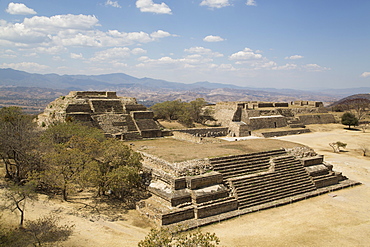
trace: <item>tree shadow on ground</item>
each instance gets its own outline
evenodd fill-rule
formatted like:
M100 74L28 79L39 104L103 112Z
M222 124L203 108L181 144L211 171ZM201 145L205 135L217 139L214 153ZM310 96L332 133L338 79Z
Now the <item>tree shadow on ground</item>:
M349 128L348 127L344 128L345 130L354 131L362 131L360 129L354 128Z

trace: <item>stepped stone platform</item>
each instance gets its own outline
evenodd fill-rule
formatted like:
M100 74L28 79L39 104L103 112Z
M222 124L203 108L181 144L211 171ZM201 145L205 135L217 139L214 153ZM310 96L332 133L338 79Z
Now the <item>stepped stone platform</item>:
M340 173L333 171L333 166L324 162L324 157L311 152L297 152L296 148L291 149L273 149L267 151L200 159L171 163L152 155L142 152L144 159L144 168L153 175L148 189L152 195L149 199L140 201L137 205L137 210L150 218L160 225L180 225L189 228L193 228L260 210L291 203L336 190L360 184L348 179Z
M153 119L153 112L147 110L145 106L138 104L135 98L123 97L117 97L116 92L86 91L72 91L67 96L63 96L50 103L42 114L39 115L37 121L40 126L46 127L56 122L63 122L67 120L80 122L86 125L96 127L102 129L107 136L115 137L120 139L127 140L146 138L161 137L162 133L158 125Z

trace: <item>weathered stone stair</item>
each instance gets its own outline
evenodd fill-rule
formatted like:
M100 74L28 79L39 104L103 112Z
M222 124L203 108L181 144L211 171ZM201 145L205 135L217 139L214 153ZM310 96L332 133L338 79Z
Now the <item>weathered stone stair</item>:
M292 156L288 156L284 150L274 150L272 151L238 156L232 156L212 159L211 162L215 170L223 174L228 180L230 187L234 189L234 193L238 201L239 209L241 209L281 199L312 191L316 189L309 175L300 161L296 159Z
M212 158L210 160L211 166L212 164L214 170L219 172L223 174L224 179L246 175L260 172L267 171L270 166L270 161L271 157L274 157L286 154L285 150L281 149L269 151L258 153L247 154L241 155L231 156Z

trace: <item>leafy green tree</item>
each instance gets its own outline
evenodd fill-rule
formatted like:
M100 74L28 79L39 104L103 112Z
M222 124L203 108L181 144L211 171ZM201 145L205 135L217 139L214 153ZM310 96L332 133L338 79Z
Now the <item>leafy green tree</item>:
M15 107L5 107L0 109L0 156L5 166L6 178L8 178L19 184L24 183L28 173L33 170L39 169L39 164L40 166L38 149L39 145L39 133L36 128L36 125L33 121L32 117L23 113L21 108Z
M110 190L115 197L122 198L133 190L139 188L141 184L141 177L138 175L141 168L141 155L138 153L133 151L129 146L118 140L114 139L108 139L100 144L100 151L96 155L96 163L93 163L89 172L88 170L91 183L98 188L98 195L105 195L106 191Z
M208 233L210 232L203 233L198 229L193 231L185 232L181 232L177 230L170 229L170 228L163 227L159 229L151 229L150 233L146 237L146 238L138 243L138 247L159 247L157 246L166 247L199 247L197 246L206 247L214 247L218 245L220 241L218 237L213 233Z
M44 162L48 167L42 172L40 178L42 183L46 184L50 186L61 190L62 195L62 199L66 201L68 200L68 193L74 185L82 183L81 176L86 168L90 166L93 161L90 156L78 149L74 148L72 149L65 145L60 145L52 152L47 153L43 158Z
M198 98L195 100L190 102L191 110L191 114L194 121L198 123L203 123L204 119L204 117L202 113L203 112L203 108L209 104L202 98Z
M173 120L177 120L181 123L187 127L193 127L195 122L199 123L203 123L205 120L203 113L203 107L207 105L207 102L202 98L197 98L197 99L188 103L180 100L171 101L167 101L153 105L151 108L154 113L154 117L157 119Z
M176 100L174 101L167 101L153 105L150 109L152 110L156 119L175 120L179 119L178 118L182 113L184 109L184 103L187 103L180 100Z
M349 127L350 130L351 128L351 126L357 126L359 122L358 118L355 117L355 115L349 112L347 112L343 114L341 118L341 123L344 125L348 125Z
M49 127L43 134L42 139L45 144L51 146L55 144L64 144L68 142L71 138L75 136L80 137L85 137L97 140L98 141L105 141L104 133L99 129L82 125L78 123L72 122L65 122L63 123L57 123Z

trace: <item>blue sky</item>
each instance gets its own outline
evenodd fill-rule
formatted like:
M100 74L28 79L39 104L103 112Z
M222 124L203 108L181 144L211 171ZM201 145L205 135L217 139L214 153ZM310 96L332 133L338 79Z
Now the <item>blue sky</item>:
M189 83L204 81L233 84L243 86L305 89L328 88L370 87L370 1L366 0L351 1L347 0L116 0L27 0L15 2L0 0L0 67L17 69L33 73L89 74L124 73L140 78L147 77L177 82Z

